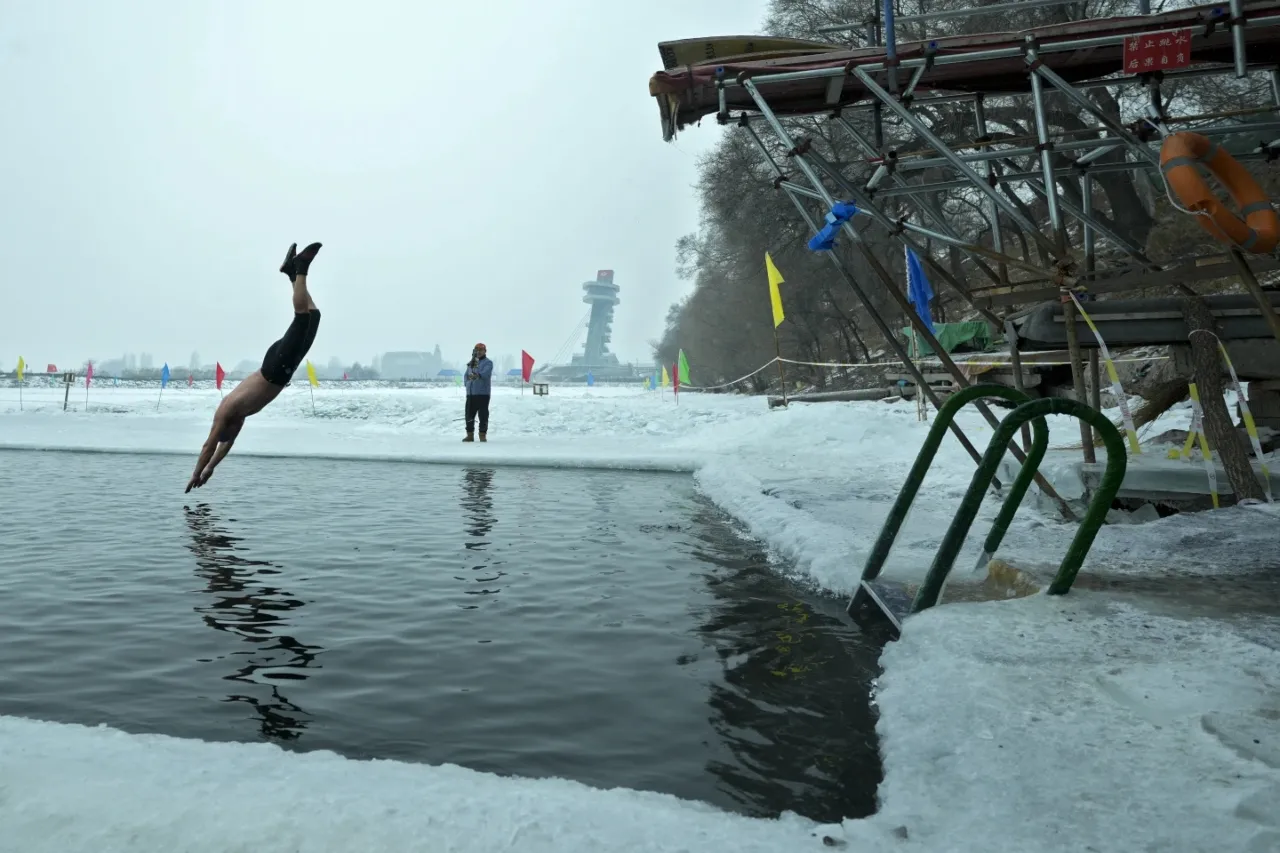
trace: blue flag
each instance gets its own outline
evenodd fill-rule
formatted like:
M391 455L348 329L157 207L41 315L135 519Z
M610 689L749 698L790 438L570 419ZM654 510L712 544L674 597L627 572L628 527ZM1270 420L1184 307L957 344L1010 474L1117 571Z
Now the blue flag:
M907 292L908 300L914 305L918 316L931 334L937 335L931 316L930 303L934 298L934 294L917 255L907 246L906 251L906 263L908 283Z
M167 386L170 379L170 369L166 362L163 366L161 375L162 389Z
M586 381L588 386L594 386L594 377L592 373L588 372L586 376Z
M825 224L821 229L808 243L808 248L812 251L830 251L834 246L836 237L840 230L841 226L860 211L852 202L836 202L825 218Z

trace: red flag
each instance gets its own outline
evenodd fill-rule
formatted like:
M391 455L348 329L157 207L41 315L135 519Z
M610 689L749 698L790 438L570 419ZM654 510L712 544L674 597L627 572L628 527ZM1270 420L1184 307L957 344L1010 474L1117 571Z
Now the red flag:
M671 376L673 381L673 392L678 394L679 386L679 375L678 364L673 364Z
M526 351L522 350L522 378L525 383L530 382L532 370L534 363L534 358Z
M56 373L57 371L56 365L50 362L47 366L47 373Z
M89 388L93 375L93 365L90 360L87 365L86 378L86 388Z
M188 380L188 384L189 388L192 387L193 383L193 375L189 374Z
M220 390L225 376L225 371L221 366L219 361L216 364L215 376L216 386L218 390Z
M346 372L344 372L343 377L342 377L344 381L347 381L348 380L348 376Z

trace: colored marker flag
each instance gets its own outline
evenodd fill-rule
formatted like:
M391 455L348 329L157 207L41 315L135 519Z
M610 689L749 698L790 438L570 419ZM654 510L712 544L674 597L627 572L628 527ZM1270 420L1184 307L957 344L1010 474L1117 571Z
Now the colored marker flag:
M18 359L16 373L18 382L22 382L23 380L25 369L25 364L24 359L20 356Z
M785 281L776 267L769 253L766 252L765 257L774 326L778 327L784 319L784 313L780 295L779 285Z
M193 380L194 382L193 374L189 374L188 379L188 386L189 388L193 386Z
M347 381L348 379L348 374L344 371L342 379L344 380L342 381Z
M306 370L309 383L313 387L318 387L318 382L314 367L309 360L306 363Z
M167 385L170 380L170 369L166 362L163 366L161 375L162 391Z
M673 391L678 395L681 380L679 375L680 371L677 365L673 365L672 369L673 371ZM681 356L683 355L681 351Z
M225 370L221 367L220 362L216 362L215 373L215 381L217 390L221 390L223 381L226 375Z
M670 383L670 377L667 369L665 365L663 365L661 375L661 386L665 389Z
M908 300L914 305L918 316L929 331L936 336L937 332L933 324L929 303L933 300L934 294L917 255L907 246L906 251L906 263L908 282L907 292Z
M690 384L689 369L689 365L682 348L678 354L678 370L677 377L678 383Z
M86 388L89 387L94 374L92 361L87 362L86 379Z
M535 362L534 358L526 351L522 350L522 363L521 374L523 382L530 382L532 370Z

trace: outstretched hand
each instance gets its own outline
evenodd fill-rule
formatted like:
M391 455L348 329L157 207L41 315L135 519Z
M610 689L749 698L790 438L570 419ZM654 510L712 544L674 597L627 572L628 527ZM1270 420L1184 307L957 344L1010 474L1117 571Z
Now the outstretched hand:
M183 493L189 493L192 488L198 488L207 483L214 470L210 467L192 475Z

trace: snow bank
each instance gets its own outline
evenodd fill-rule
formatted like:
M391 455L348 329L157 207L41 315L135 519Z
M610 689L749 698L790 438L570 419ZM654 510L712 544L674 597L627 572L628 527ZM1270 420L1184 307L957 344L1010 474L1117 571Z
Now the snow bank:
M570 853L612 850L760 853L823 848L810 823L794 817L776 821L754 820L660 794L621 790L601 791L570 781L509 779L452 766L429 767L390 761L353 761L328 752L292 753L267 744L216 744L152 735L129 735L113 730L0 717L0 817L5 849L29 853L81 851L148 853L187 851L295 851L299 853L379 851Z
M1280 849L1280 652L1248 641L1215 621L1159 617L1084 590L1067 596L938 608L911 618L902 640L885 648L879 732L887 776L879 789L884 806L874 820L905 827L919 849L1022 853L1044 850L1113 851L1271 851Z

